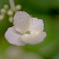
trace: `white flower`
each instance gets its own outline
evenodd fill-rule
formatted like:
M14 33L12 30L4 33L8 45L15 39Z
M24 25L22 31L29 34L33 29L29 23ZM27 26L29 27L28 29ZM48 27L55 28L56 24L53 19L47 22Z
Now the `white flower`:
M19 11L21 12L17 12L14 17L14 23L13 21L14 26L9 28L8 29L5 34L5 37L9 43L14 44L12 45L22 46L26 44L36 44L42 42L46 36L46 34L47 33L43 32L44 27L43 20L31 17L30 15L25 12Z
M13 11L12 10L8 10L7 13L7 14L11 16L12 14L13 16Z
M0 16L0 21L3 20L4 16L2 13Z
M3 6L5 7L3 8L8 9L8 5L7 4Z
M9 46L5 52L5 54L4 52L5 58L10 59L21 59L21 56L22 58L25 53L24 51L21 47L13 46Z
M12 23L13 21L13 17L9 17L9 22Z
M20 10L21 9L21 5L16 5L15 9L16 7L16 10Z
M1 10L1 14L5 14L6 12L6 11L3 7Z

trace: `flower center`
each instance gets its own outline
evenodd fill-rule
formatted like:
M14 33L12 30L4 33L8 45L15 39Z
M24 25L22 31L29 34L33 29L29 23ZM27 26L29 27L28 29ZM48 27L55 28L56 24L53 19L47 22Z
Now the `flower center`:
M30 31L25 32L28 34L30 34Z
M39 34L40 32L38 29L37 31L35 30L30 33L32 34Z

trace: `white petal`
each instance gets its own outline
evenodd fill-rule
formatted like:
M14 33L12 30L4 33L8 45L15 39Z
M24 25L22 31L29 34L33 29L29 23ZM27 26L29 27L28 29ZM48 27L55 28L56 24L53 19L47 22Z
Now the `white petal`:
M14 17L14 23L16 30L22 33L24 33L29 30L32 20L31 16L25 12L23 11L24 12L21 11L19 12L17 12Z
M25 43L30 44L36 44L42 42L46 36L46 33L44 32L39 33L41 32L38 33L26 34L22 36L22 39Z
M20 39L21 35L16 33L13 27L11 27L6 31L5 36L5 37L9 43L19 46L24 45L24 44L21 39L21 37Z
M30 31L37 30L43 31L44 27L44 25L43 20L35 18L31 18L33 19L32 25L30 29Z

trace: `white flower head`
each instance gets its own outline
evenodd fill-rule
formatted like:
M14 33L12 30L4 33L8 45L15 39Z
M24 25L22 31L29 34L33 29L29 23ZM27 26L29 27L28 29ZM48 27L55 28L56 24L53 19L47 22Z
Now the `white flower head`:
M12 23L13 21L13 17L9 17L9 22Z
M1 14L5 14L6 12L6 11L3 7L1 10Z
M3 6L5 7L3 8L8 9L8 5L7 4Z
M12 10L8 10L7 13L10 17L11 16L13 15L13 11Z
M4 15L2 13L0 16L0 21L4 19Z
M16 12L15 16L14 17L14 23L13 21L14 26L9 28L8 29L5 34L5 38L6 38L8 42L14 45L20 46L24 46L26 44L37 44L43 41L46 36L46 34L47 33L43 32L44 26L43 20L31 17L29 14L23 11L23 13L21 10L20 12Z
M15 9L16 7L16 10L20 10L21 9L21 5L16 5Z

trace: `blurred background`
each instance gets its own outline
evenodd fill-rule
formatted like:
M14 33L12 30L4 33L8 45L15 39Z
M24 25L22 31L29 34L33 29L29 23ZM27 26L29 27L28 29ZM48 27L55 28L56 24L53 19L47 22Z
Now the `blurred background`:
M44 27L45 29L44 30L47 34L47 36L43 42L39 44L34 45L30 45L28 44L24 46L19 47L15 46L13 46L7 42L4 36L5 33L7 29L13 25L13 24L8 21L8 15L6 14L4 19L1 21L0 22L0 59L6 59L4 58L9 59L32 59L30 58L35 59L59 59L59 0L14 0L15 4L15 5L20 4L22 7L21 11L25 11L29 13L31 16L36 17L43 20L45 26ZM0 9L3 8L4 5L7 4L10 6L9 4L9 0L0 0ZM23 57L25 58L22 58Z

